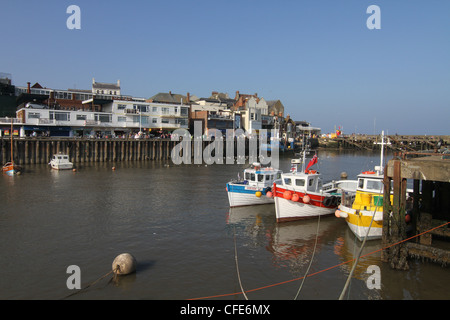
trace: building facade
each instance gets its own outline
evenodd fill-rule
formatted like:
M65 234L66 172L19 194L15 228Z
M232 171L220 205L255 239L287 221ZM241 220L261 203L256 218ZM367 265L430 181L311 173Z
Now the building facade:
M17 111L17 117L21 125L20 136L41 135L72 137L125 137L139 133L143 135L151 135L158 132L169 132L178 128L188 128L189 107L185 105L169 105L136 100L114 100L104 105L101 112L82 110L62 110L46 108L41 106L36 107L31 104Z

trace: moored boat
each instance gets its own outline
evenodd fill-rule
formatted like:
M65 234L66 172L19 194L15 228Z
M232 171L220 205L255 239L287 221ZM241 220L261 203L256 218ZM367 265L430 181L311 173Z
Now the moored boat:
M367 237L367 240L379 239L382 237L383 213L383 201L392 201L392 199L383 199L384 188L383 181L384 176L383 169L383 157L385 141L384 140L384 132L382 132L381 141L381 147L380 166L375 166L374 171L365 171L357 176L358 183L357 188L354 194L344 195L338 208L335 213L337 217L345 219L351 231L355 234L358 239L362 241Z
M238 179L228 182L226 186L230 207L246 206L250 205L267 204L273 203L274 201L270 194L274 180L279 179L281 176L282 171L271 167L263 167L258 163L253 163L251 167L244 170L244 175L242 179L238 175Z
M11 161L4 164L2 168L3 173L4 173L10 176L13 176L22 172L22 167L14 163L14 153L13 149L14 145L13 140L13 119L11 119L11 129L10 133L11 141L10 153Z
M338 206L341 197L340 194L347 189L354 190L355 185L348 181L338 181L327 184L322 183L321 174L315 170L309 170L310 167L317 163L317 155L313 157L306 168L304 168L306 150L303 153L303 162L298 159L293 159L291 172L282 174L282 179L274 183L272 192L275 200L276 218L277 222L290 221L316 217L320 216L333 214ZM298 171L297 165L302 163L302 170Z
M73 167L73 163L69 161L69 156L65 154L56 154L58 155L53 155L53 156L49 164L50 164L51 168L58 170L63 170L72 169Z
M366 171L358 175L358 186L355 194L342 200L336 212L336 216L345 219L350 229L361 242L366 236L368 240L381 238L382 234L383 206L383 176L382 171Z
M10 176L17 175L15 174L20 174L22 170L22 168L14 163L15 162L6 162L8 163L4 164L2 169L4 173Z

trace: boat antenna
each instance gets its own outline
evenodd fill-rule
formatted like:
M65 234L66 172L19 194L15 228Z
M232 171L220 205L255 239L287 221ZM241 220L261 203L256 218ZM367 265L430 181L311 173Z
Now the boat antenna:
M390 144L390 142L385 143L384 136L384 131L383 129L381 136L381 142L376 142L376 144L380 144L381 146L380 163L380 164L379 168L376 168L379 173L382 174L384 170L384 165L383 167L384 161L384 146Z

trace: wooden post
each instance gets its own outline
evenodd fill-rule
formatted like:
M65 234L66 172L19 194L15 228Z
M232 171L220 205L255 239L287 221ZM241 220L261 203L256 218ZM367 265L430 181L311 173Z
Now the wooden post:
M406 237L405 213L406 203L406 179L401 178L401 161L397 159L398 160L394 160L394 170L393 189L394 193L393 198L392 215L390 218L390 239L389 244L393 244L405 239ZM407 258L407 249L405 243L400 243L389 248L389 261L392 268L401 270L405 270L409 269Z
M384 177L383 182L384 186L383 203L383 217L382 238L381 247L386 248L390 242L389 238L390 232L390 215L392 208L390 200L391 188L391 180L387 174L387 165L384 171ZM381 261L385 262L389 262L389 248L381 251Z

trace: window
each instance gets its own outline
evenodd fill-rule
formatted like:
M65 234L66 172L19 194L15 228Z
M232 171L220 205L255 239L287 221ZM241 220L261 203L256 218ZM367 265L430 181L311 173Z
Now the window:
M266 181L269 181L271 179L272 175L266 175Z
M87 115L81 114L77 114L76 116L76 120L85 120L87 119Z
M359 179L358 184L358 188L362 189L364 186L364 179Z
M149 117L147 116L141 116L141 121L139 122L143 125L145 125L149 124Z
M162 107L162 114L167 115L165 114L169 114L170 110L168 107Z
M72 94L68 92L61 91L57 91L56 94L56 98L59 99L64 99L68 100L72 99Z
M117 106L117 110L122 110L126 109L126 105L122 104L118 104Z
M284 184L287 185L291 185L291 179L289 178L285 178L284 180Z
M180 115L185 116L189 115L188 114L189 109L186 107L181 107Z
M250 180L252 181L256 181L256 178L254 173L251 173L250 176Z
M50 111L49 114L50 119L53 120L53 119L57 121L70 121L70 113L66 112L62 112Z
M296 186L305 186L305 180L303 179L296 179Z
M309 183L310 188L312 185L313 187L314 181L314 179L311 179L308 181Z
M367 180L367 189L369 189L377 191L382 191L383 189L383 185L382 181L374 180Z
M168 124L169 124L169 119L161 119L161 123Z
M112 115L110 114L96 114L94 115L95 121L98 121L102 123L108 122L112 122Z
M250 178L250 173L246 172L245 173L245 180L249 180Z
M118 116L117 121L120 122L126 122L126 117L124 116Z
M152 123L154 124L158 123L158 118L152 118Z
M264 180L264 175L260 174L257 175L258 177L257 176L258 182L263 182Z
M154 113L158 112L158 107L153 106L152 108L152 112L156 112Z
M40 117L40 113L35 113L29 112L28 114L28 118L32 119L31 118L39 119Z
M187 125L187 121L188 123L187 119L175 119L175 123L178 124L183 125Z

